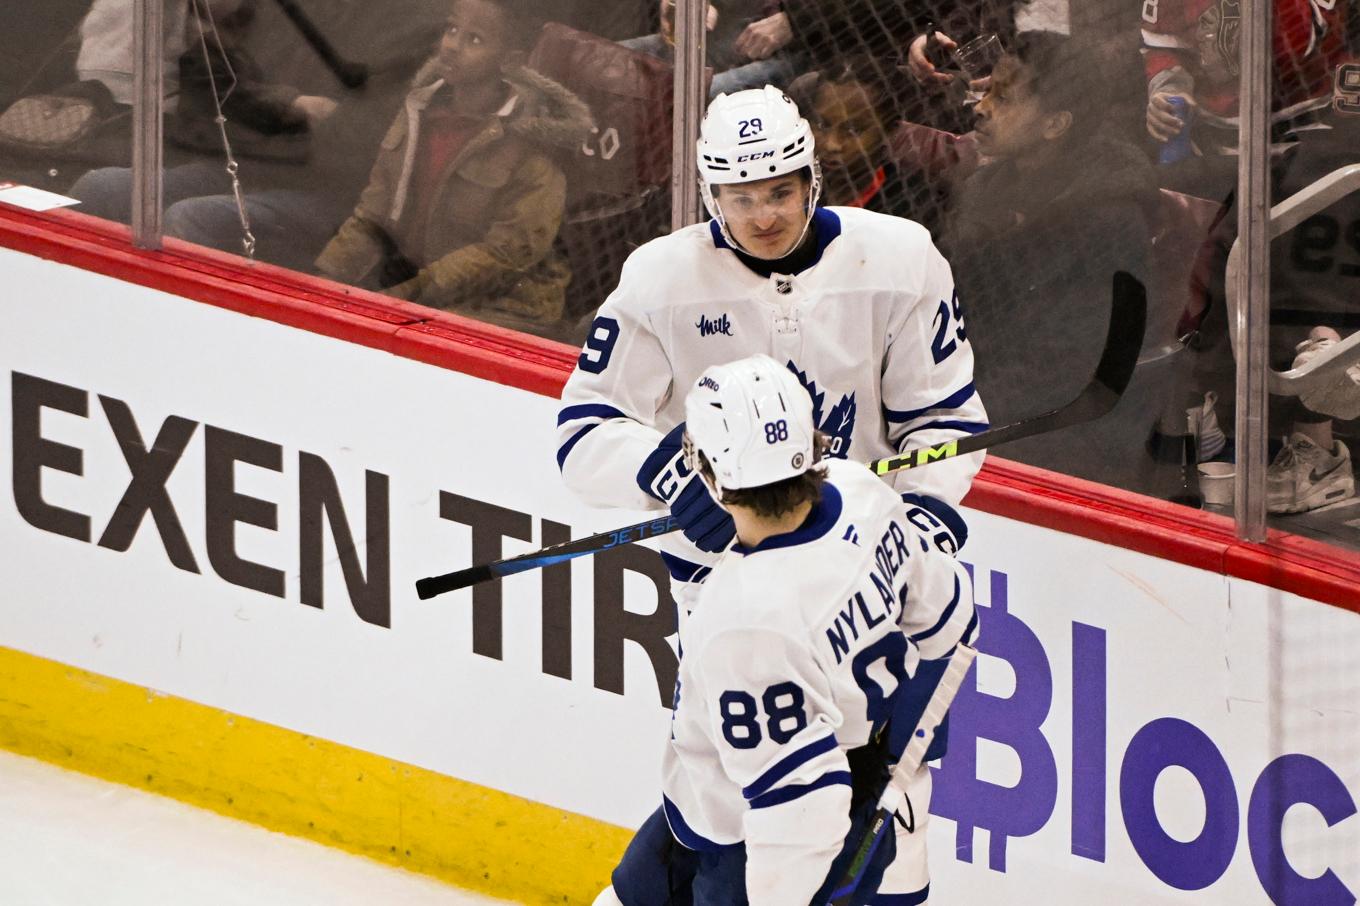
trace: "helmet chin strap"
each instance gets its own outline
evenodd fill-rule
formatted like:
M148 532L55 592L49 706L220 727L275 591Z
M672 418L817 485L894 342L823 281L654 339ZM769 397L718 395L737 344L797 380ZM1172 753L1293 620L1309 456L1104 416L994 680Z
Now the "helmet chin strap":
M711 469L704 470L700 452L687 431L682 436L682 449L686 464L700 479L717 505L725 511L731 512L723 503L723 491L717 484Z
M787 250L773 258L767 259L750 251L737 240L730 230L720 204L710 185L701 181L701 193L706 207L717 222L725 241L735 249L751 257L766 260L778 260L791 254L798 249L806 238L811 226L812 218L821 194L822 182L820 163L814 159L811 169L803 228L798 237Z

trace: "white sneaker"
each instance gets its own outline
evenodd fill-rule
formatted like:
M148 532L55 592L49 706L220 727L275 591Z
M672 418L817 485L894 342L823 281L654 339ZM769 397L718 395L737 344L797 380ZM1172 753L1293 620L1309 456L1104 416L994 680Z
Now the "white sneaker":
M1346 370L1334 383L1300 396L1301 402L1311 411L1336 418L1348 420L1360 416L1360 362ZM1296 356L1292 364L1293 369L1302 367L1339 341L1331 336L1312 336L1296 345Z
M1328 453L1302 433L1295 432L1269 467L1267 475L1267 510L1272 513L1296 513L1314 509L1351 497L1355 492L1353 471L1349 451L1343 443L1335 441L1335 451Z

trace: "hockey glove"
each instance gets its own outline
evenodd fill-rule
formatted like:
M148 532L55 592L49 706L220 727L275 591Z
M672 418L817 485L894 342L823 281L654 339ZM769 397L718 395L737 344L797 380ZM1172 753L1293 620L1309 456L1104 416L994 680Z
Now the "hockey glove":
M682 444L685 427L683 421L668 433L644 462L637 475L637 482L643 491L670 507L671 514L679 523L685 536L701 550L715 553L724 550L735 536L735 525L731 516L717 504L700 478L685 462Z
M907 507L907 519L930 539L937 549L952 556L965 544L968 536L968 528L961 514L944 501L931 496L904 492L901 496Z
M923 719L930 699L949 665L950 656L936 659L921 659L918 663L915 673L906 683L901 685L895 697L889 724L888 751L894 760L900 757ZM928 762L943 757L947 752L950 711L946 713L940 724L934 730L935 734L928 747L923 760Z

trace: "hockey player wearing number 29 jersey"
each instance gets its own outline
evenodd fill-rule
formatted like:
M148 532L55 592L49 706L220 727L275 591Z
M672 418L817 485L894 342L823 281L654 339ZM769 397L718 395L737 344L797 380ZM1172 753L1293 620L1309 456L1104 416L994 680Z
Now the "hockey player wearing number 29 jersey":
M681 660L671 738L663 763L663 817L682 848L666 857L664 875L652 863L646 825L615 874L613 890L623 906L665 906L678 888L690 885L695 906L820 905L843 872L841 852L853 850L852 820L877 798L894 735L902 746L916 728L901 705L924 664L939 663L959 642L972 643L978 629L969 575L953 557L937 549L913 522L914 510L861 466L833 459L820 464L808 397L791 374L768 356L755 356L706 371L689 394L687 444L691 465L736 519L737 539L705 580L696 610L681 628ZM907 830L890 835L852 903L924 903L929 887L924 845L931 775L922 765L908 786Z
M701 183L712 222L684 228L636 249L624 265L618 287L599 310L575 370L562 393L557 458L568 487L592 504L637 509L669 508L685 532L663 538L662 550L683 606L693 590L682 583L700 580L732 536L732 523L683 464L679 441L683 428L683 392L709 367L756 353L768 354L796 374L813 398L815 425L831 439L831 455L862 461L893 455L906 447L940 443L987 429L986 413L973 385L973 358L950 270L924 228L908 220L851 208L817 208L820 181L810 128L788 97L770 86L717 97L706 115L699 144ZM955 510L982 461L978 453L895 475L894 485L936 516L962 545L965 527Z

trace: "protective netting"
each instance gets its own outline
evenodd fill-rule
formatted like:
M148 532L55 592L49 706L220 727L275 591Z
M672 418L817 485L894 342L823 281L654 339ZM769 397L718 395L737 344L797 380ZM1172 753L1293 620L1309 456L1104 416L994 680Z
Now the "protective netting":
M932 0L715 0L708 9L707 56L711 94L773 83L791 94L813 126L825 179L823 204L860 206L924 223L952 264L977 363L977 381L995 425L1061 404L1087 380L1103 345L1113 272L1131 272L1148 286L1149 323L1138 371L1116 412L1100 423L1005 447L998 455L1166 499L1200 503L1199 462L1226 476L1233 461L1233 375L1225 271L1235 232L1241 11L1235 0L1047 0L957 3ZM674 5L656 0L165 0L165 234L240 255L249 229L256 259L576 344L633 248L671 229ZM130 218L132 0L55 0L18 14L0 39L0 176L78 197L83 211L126 223ZM1360 85L1354 0L1274 0L1273 187L1280 200L1360 157ZM1360 328L1360 194L1327 203L1274 243L1272 312L1277 369L1323 354ZM1276 469L1273 509L1296 509L1288 526L1350 544L1350 461L1360 386L1338 378L1299 396L1275 397L1272 434L1311 437L1319 449L1291 442L1288 475ZM239 201L225 162L238 160ZM1216 481L1210 505L1230 481Z

